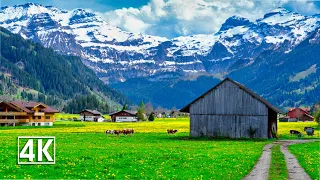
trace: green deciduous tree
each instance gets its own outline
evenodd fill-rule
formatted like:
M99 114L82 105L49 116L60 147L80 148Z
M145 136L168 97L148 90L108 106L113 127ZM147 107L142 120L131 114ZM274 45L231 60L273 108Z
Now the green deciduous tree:
M145 121L146 120L145 113L145 105L143 101L142 101L139 106L138 109L137 113L137 117L139 121Z

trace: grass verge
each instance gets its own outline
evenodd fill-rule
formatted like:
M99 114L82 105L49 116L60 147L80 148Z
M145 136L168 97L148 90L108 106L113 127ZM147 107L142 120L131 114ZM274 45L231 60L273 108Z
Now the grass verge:
M280 145L274 145L272 148L272 155L270 167L269 176L269 180L286 180L288 176L288 174L285 159L283 154L280 150Z
M304 169L311 177L311 178L315 180L319 180L320 178L320 142L318 141L319 142L306 143L302 144L298 144L290 145L289 147L289 151L293 154L295 155L298 160L299 163Z

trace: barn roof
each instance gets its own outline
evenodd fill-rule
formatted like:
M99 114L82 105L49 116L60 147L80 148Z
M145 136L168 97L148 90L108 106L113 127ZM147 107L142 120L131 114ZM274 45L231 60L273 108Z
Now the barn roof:
M132 115L136 115L137 113L137 111L126 110L122 110L120 111L114 112L108 115L110 115L110 116L118 113L123 111L128 113Z
M102 113L96 110L86 109L85 109L80 112L80 113L85 111L90 113L94 115L102 115Z
M218 87L218 86L226 81L229 81L233 83L251 95L255 98L262 102L264 104L269 108L273 110L278 113L279 113L282 111L277 108L261 97L243 85L238 82L235 81L227 77L212 88L210 89L206 92L200 96L184 107L179 111L184 112L188 112L189 114L189 109L192 104L202 98L209 93Z

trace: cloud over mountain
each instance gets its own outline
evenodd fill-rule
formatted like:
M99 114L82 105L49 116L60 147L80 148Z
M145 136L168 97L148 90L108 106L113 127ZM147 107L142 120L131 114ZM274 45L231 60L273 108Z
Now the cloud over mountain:
M138 8L124 8L99 14L109 22L114 25L131 32L147 34L160 36L173 37L184 35L199 34L211 34L218 31L225 19L233 15L243 16L252 21L262 17L264 14L277 7L285 7L299 13L307 15L315 14L320 12L319 8L313 1L292 1L282 0L262 1L240 0L225 0L217 1L195 0L151 0L148 4Z

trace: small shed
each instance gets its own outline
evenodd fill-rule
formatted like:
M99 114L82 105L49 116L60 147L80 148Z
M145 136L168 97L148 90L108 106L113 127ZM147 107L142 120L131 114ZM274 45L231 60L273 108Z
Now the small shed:
M115 112L110 114L111 118L113 122L137 122L138 118L137 120L137 113L136 111L124 110L120 110L122 111Z
M240 138L244 137L259 138L266 138L274 136L273 133L277 131L277 114L281 111L243 85L229 78L226 78L215 86L180 110L180 111L190 113L190 135L194 137L204 136L217 137L221 137Z
M103 122L104 120L102 113L96 110L85 109L83 110L79 113L80 115L80 120L85 121L99 122Z

